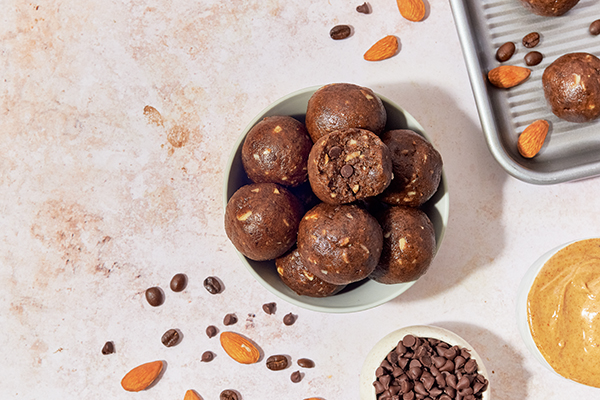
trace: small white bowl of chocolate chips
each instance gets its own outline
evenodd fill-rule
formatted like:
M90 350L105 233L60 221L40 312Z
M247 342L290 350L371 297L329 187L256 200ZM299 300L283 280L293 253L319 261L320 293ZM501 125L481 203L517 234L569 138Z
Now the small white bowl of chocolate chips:
M465 400L490 400L491 398L487 371L480 356L464 339L452 332L436 326L417 325L402 328L389 334L379 341L369 353L363 365L360 378L360 400L390 400L394 399L411 400L449 400L459 398Z

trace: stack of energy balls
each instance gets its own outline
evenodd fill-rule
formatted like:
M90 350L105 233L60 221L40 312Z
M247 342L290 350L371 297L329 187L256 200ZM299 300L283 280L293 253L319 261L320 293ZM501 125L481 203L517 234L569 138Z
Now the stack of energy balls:
M320 87L308 101L305 124L289 116L273 116L264 118L249 131L242 148L242 162L248 177L253 183L243 186L233 194L226 207L225 224L226 233L238 251L248 258L256 261L275 260L277 271L283 282L300 296L324 297L336 294L349 284L369 278L386 285L414 281L426 272L435 254L436 246L434 228L426 213L419 209L438 190L443 168L441 156L425 138L411 130L401 129L385 131L387 116L383 102L371 89L348 83L337 83Z

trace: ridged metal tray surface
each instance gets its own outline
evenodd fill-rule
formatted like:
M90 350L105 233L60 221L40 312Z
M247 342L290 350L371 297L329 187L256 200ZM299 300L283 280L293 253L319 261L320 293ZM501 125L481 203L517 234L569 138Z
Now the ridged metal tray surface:
M587 123L574 123L561 120L553 114L545 99L542 84L542 75L545 68L562 55L574 52L587 52L600 57L600 37L589 34L589 25L595 20L600 18L600 0L582 0L570 11L559 17L544 17L533 14L521 5L520 0L450 0L451 5L485 137L489 148L495 158L509 174L523 181L535 184L553 184L600 175L600 119ZM526 67L524 59L525 54L535 49L545 56L540 65L529 67L533 71L528 80L521 85L508 89L494 88L487 80L487 72L500 65L516 65ZM540 153L531 159L526 159L519 154L517 148L518 136L529 124L538 119L546 119L550 124L550 130ZM503 63L498 62L495 57L496 51L502 44L510 41L515 43L517 49L511 59ZM541 36L540 43L533 49L524 48L522 38L530 32L538 32Z

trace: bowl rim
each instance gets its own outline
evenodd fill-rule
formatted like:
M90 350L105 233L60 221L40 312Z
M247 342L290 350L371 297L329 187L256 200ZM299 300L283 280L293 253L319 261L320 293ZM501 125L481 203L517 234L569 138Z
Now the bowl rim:
M412 334L416 337L425 337L438 339L446 342L451 345L457 345L468 349L472 358L476 360L478 365L478 373L482 374L488 381L488 387L482 395L482 400L491 400L491 385L489 375L482 358L473 347L463 338L457 334L447 329L432 325L411 325L395 330L385 336L376 343L369 352L363 363L360 374L360 400L377 400L373 383L376 377L375 372L388 353L393 350L401 339L408 334Z
M389 302L413 286L416 281L407 282L394 285L399 289L394 291L389 294L369 303L345 306L341 307L313 304L302 301L303 296L293 297L275 288L270 284L249 264L249 260L234 247L234 250L244 266L261 285L276 296L294 305L314 311L330 313L349 313L367 310ZM276 100L265 107L245 126L236 140L231 150L225 167L222 193L224 214L230 196L230 172L243 143L248 133L252 127L270 113L273 108L297 96L313 93L325 85L318 85L300 89L290 93ZM448 183L444 168L442 168L441 181L437 193L443 193L436 203L446 211L441 217L439 236L436 241L436 255L440 248L447 228L449 217L449 204ZM426 134L421 124L407 111L386 97L375 92L384 105L397 109L414 128L404 128L414 130L421 135L431 143L431 139ZM373 281L368 283L389 287L393 285L386 285ZM326 298L310 298L313 302ZM436 229L436 237L439 234Z

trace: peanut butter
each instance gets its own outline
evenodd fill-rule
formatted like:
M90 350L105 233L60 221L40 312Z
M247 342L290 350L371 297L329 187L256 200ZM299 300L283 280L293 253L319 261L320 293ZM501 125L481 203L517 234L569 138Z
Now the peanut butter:
M565 377L589 386L600 387L600 239L590 239L573 243L558 252L547 261L534 281L528 296L528 322L535 343L546 360L556 372Z

